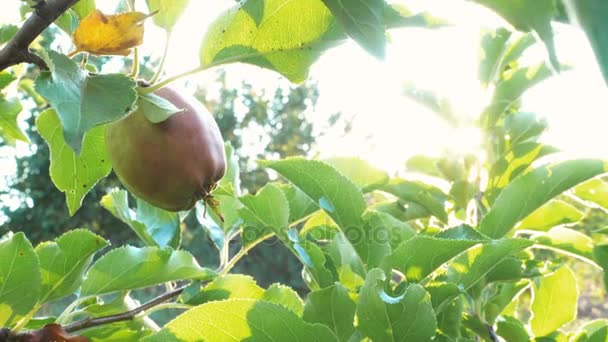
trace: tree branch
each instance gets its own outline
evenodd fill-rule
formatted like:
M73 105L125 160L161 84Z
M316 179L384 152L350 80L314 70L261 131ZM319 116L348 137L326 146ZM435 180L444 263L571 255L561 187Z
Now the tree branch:
M0 52L0 71L1 71L13 65L19 64L24 62L36 64L43 69L48 69L46 63L38 56L29 50L29 46L34 40L38 36L62 14L80 0L40 0L33 6L34 10L19 30Z
M131 320L138 314L162 303L181 294L188 285L186 285L163 294L136 308L126 312L114 315L95 318L88 318L64 326L64 330L69 333L88 328L112 323Z

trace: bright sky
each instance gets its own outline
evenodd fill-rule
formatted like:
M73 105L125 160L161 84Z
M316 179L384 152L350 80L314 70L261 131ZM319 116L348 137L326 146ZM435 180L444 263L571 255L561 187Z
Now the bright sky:
M386 61L377 61L353 43L347 43L328 52L312 67L311 76L318 81L321 94L317 111L311 114L312 119L320 121L330 113L341 111L348 117L354 117L352 134L346 137L330 134L320 140L321 156L342 155L353 155L362 157L390 171L399 170L406 158L414 154L439 154L444 149L474 149L480 136L474 129L452 129L427 110L402 97L403 82L412 82L420 87L433 89L449 97L461 114L475 117L487 96L479 89L476 78L477 46L480 26L495 26L503 23L494 14L466 1L420 0L402 1L411 8L428 9L435 15L449 19L456 24L453 28L437 30L404 29L391 31ZM604 84L590 48L581 32L571 27L559 26L557 41L559 59L575 66L575 70L560 75L538 86L524 98L524 110L533 111L548 118L550 129L546 141L576 156L595 156L608 158L608 149L603 137L608 126L608 88ZM207 24L225 8L234 4L232 0L214 1L193 1L175 30L172 53L167 63L167 73L175 74L198 66L199 45ZM231 65L226 67L232 84L238 86L243 78L256 86L272 86L281 77L272 72L249 66ZM162 32L148 23L143 53L161 54L162 49ZM17 12L10 7L18 4L19 0L3 0L0 22L6 16ZM205 83L211 82L215 76L213 72L197 74L189 80ZM115 1L97 1L99 6L108 13L113 10ZM141 11L145 1L137 0ZM540 46L537 55L545 52Z

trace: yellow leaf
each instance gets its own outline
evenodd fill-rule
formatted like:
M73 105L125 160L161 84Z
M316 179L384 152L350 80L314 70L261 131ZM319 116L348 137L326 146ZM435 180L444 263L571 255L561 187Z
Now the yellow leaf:
M73 55L79 52L87 52L98 55L121 55L125 56L129 54L131 48L140 45L143 41L144 28L141 21L156 13L146 14L139 12L129 12L110 15L105 15L101 11L97 10L92 12L80 22L73 34L73 41L77 49L69 55Z

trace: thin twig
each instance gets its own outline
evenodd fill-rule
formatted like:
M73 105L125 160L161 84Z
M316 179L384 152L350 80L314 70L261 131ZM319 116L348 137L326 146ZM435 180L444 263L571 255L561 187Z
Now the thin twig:
M489 335L492 342L499 342L500 340L493 328L492 325L488 324L489 323L484 323L486 327L488 330Z
M64 330L69 333L80 330L92 327L109 324L122 321L127 321L133 319L136 315L160 304L181 294L188 285L185 285L169 292L165 293L142 305L129 311L123 313L101 317L84 319L64 326Z
M29 45L49 26L62 14L80 0L40 0L33 6L34 10L19 30L0 52L0 71L1 71L11 66L26 62L35 64L44 69L49 69L44 60L29 50Z

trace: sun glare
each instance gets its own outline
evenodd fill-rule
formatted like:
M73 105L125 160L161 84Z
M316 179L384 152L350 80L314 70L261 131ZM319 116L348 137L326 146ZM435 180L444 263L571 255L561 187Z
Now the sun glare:
M427 109L404 96L404 84L410 83L448 98L464 121L476 118L488 97L477 81L478 41L481 27L494 27L506 24L493 13L469 2L449 2L437 0L413 0L406 3L413 10L428 10L436 16L446 18L457 25L437 30L405 29L391 31L386 60L381 61L370 56L354 43L347 43L326 53L312 68L311 77L319 82L320 96L316 111L310 118L321 126L329 113L342 112L345 118L352 120L352 131L347 135L329 132L319 138L317 152L322 158L339 155L359 156L392 173L402 169L406 159L415 154L439 155L446 150L477 153L481 139L479 131L471 126L452 127ZM560 59L573 65L573 69L537 86L524 100L524 109L548 118L550 127L546 140L564 150L581 155L608 156L600 140L608 120L604 112L608 102L608 91L604 84L592 53L582 33L571 27L559 26L557 41ZM166 66L167 74L176 74L199 66L198 49L207 25L233 2L215 1L191 1L188 9L174 30L170 53ZM249 66L227 65L226 69L233 85L238 86L242 79L260 87L275 88L279 77L276 73ZM141 49L142 53L159 58L163 48L164 32L147 22L145 42ZM216 73L204 72L189 78L190 84L212 84ZM14 19L16 1L9 1L0 13L0 20L9 21ZM116 8L116 1L99 1L98 5L102 11L111 12Z

